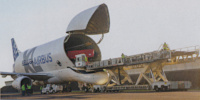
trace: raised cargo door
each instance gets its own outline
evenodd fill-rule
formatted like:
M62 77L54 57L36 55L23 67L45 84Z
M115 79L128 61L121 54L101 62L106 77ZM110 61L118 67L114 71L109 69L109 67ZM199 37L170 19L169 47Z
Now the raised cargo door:
M96 6L83 11L74 17L69 24L67 28L67 29L66 33L70 33L74 34L74 33L78 34L77 33L89 35L94 35L107 33L109 32L110 24L110 20L109 15L108 8L106 4L103 4Z

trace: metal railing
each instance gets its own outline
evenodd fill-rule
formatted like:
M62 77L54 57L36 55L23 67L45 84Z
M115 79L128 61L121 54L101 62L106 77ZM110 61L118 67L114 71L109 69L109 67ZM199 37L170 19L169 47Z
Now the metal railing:
M156 60L163 59L167 59L171 57L171 51L162 50L160 51L156 51L140 54L130 56L126 56L125 58L118 57L120 58L106 59L108 60L97 61L92 63L87 66L87 69L92 69L101 68L115 66L126 65L130 65L144 63L152 62Z
M200 46L198 44L197 46L193 46L181 48L170 50L173 51L183 51L187 52L198 51L200 50Z
M191 47L180 48L172 50L170 51L174 54L172 55L179 59L184 59L181 57L185 55L186 56L188 56L188 58L193 58L198 56L199 57L200 57L199 52L200 54L200 46L189 46ZM175 54L178 53L180 54Z

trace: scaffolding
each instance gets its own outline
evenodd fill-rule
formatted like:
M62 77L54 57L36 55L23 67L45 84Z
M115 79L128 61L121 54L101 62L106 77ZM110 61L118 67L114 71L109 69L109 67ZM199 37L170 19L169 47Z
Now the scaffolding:
M168 80L163 69L163 68L165 65L174 64L184 63L193 62L199 57L199 46L195 46L193 47L189 47L171 50L161 50L145 53L135 55L127 56L124 58L120 58L122 57L110 59L99 61L93 62L85 66L84 66L86 71L90 71L106 69L106 70L109 74L109 82L105 85L108 86L121 85L128 81L128 83L133 84L137 86L139 85L143 77L150 85L153 83L161 81L166 82L168 82ZM130 77L125 70L136 69L138 68L142 68L142 70L138 77L136 82L133 82Z

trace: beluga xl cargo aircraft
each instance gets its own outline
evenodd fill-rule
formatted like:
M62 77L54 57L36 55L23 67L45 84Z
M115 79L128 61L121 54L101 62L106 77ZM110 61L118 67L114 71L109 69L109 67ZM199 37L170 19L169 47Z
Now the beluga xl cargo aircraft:
M66 32L68 35L47 43L35 47L27 50L23 52L20 52L16 44L14 39L11 39L12 45L14 62L13 67L13 72L0 72L3 78L9 75L13 78L12 86L17 89L21 89L22 84L40 85L47 84L62 84L67 82L74 81L85 83L101 85L105 84L109 80L109 75L105 72L103 70L93 71L88 72L77 67L80 63L75 64L77 60L85 59L89 62L101 61L101 52L99 48L97 43L91 38L87 35L93 35L102 34L102 38L103 36L104 34L109 32L110 22L109 13L106 4L102 4L85 10L74 17L69 24ZM81 57L77 59L78 56L82 56ZM101 38L99 42L103 39Z

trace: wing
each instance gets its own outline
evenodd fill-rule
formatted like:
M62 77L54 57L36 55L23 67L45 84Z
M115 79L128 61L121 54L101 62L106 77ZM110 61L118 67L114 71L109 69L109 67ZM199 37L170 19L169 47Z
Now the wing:
M22 73L8 72L0 72L0 75L4 75L5 78L7 75L16 76L27 76L31 78L31 79L38 80L46 80L52 77L54 77L54 76L48 73Z

